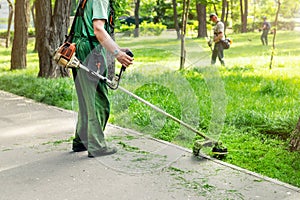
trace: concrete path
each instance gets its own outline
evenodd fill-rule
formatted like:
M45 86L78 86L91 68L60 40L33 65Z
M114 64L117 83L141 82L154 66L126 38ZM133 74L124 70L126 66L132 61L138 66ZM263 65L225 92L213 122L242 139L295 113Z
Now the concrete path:
M106 130L108 141L118 147L119 151L114 155L97 158L87 158L87 152L71 153L71 140L74 130L76 118L76 113L37 103L31 100L0 91L0 200L80 200L84 199L93 200L191 200L253 200L296 200L300 199L300 189L289 185L216 160L192 156L191 151L165 142L156 140L140 133L110 125Z

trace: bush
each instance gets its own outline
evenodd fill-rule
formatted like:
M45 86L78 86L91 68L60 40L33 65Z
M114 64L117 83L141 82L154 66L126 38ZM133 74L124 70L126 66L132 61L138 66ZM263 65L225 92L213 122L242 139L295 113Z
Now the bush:
M242 25L240 24L234 24L232 27L232 28L235 34L236 33L241 33L242 27ZM248 24L247 28L247 32L249 32L253 31L252 24Z
M120 27L120 30L119 31L125 35L123 36L130 36L134 33L135 25L129 25L131 26L124 24L123 23Z
M293 31L295 27L295 22L293 21L289 21L281 20L283 21L279 21L278 24L278 30L289 30Z
M31 37L35 37L35 28L29 28L28 31L28 36Z
M189 21L187 24L187 32L192 32L197 31L198 27L198 21L194 20L193 21Z
M0 76L0 89L22 96L26 96L27 97L43 103L60 107L67 109L72 109L72 104L73 80L70 78L60 78L54 79L38 78L37 79L35 75L23 74L22 71L17 71L7 72Z
M142 22L140 26L140 35L149 36L159 36L165 29L166 31L166 26L160 23L154 24L153 22L149 23L145 22ZM124 34L125 36L129 36L133 35L135 29L135 25L127 26L129 25L121 25L120 30L120 32Z
M28 31L28 36L31 37L35 37L35 29L33 28L29 28ZM0 38L5 38L7 35L7 30L1 30L0 33ZM14 35L14 31L10 31L10 35L12 39Z
M152 21L151 23L143 22L142 24L141 22L140 30L140 34L143 35L147 35L147 36L151 35L158 36L165 30L166 30L166 26L160 23L156 24L155 25Z

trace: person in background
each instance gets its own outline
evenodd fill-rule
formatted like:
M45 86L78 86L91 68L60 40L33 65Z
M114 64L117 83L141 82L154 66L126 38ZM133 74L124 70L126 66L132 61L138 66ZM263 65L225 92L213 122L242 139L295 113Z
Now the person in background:
M216 14L212 13L211 15L210 13L210 19L215 25L213 29L214 33L213 39L214 45L214 47L212 51L211 63L213 66L216 62L216 61L217 56L219 60L221 64L221 65L225 66L224 55L224 50L222 42L222 40L225 40L224 25L224 23L218 20L218 16Z
M262 44L262 45L266 45L267 47L268 43L268 34L271 27L271 26L269 22L267 22L267 19L264 15L263 20L264 20L263 25L261 30L262 30L261 38Z

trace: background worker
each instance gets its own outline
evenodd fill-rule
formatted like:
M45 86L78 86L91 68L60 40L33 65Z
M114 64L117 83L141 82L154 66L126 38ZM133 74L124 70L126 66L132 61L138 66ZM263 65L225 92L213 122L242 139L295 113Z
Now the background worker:
M105 83L93 77L87 72L79 68L80 69L73 69L73 73L78 100L79 105L78 118L72 149L75 152L88 151L88 156L91 157L102 156L112 154L117 152L116 147L109 147L105 141L104 130L109 117L110 109L110 104L108 98L108 90ZM79 60L90 69L96 71L102 75L107 77L107 72L106 55L107 51L114 55L118 62L127 67L133 62L133 58L124 53L126 49L121 49L112 39L109 34L110 26L109 19L112 7L109 0L87 0L84 9L84 19L77 17L74 37L72 42L76 44L76 54Z
M214 45L212 52L211 64L215 64L216 63L216 59L218 56L218 58L221 63L221 65L225 66L224 57L223 49L224 50L222 43L222 40L225 40L224 26L223 22L219 21L217 15L213 13L211 14L210 15L210 19L215 25L213 29L214 33L213 39Z
M264 20L262 28L261 40L263 45L268 45L268 34L271 27L270 23L266 21L268 20L267 19L264 15L263 20Z

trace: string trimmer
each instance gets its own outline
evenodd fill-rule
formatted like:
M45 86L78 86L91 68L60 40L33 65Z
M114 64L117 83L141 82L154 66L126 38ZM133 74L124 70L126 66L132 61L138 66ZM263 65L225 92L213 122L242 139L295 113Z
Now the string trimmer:
M115 78L112 81L109 79L91 70L85 66L76 58L75 53L76 48L75 44L70 43L66 41L63 45L56 50L53 57L57 64L62 67L69 68L79 68L84 70L94 76L95 76L107 84L109 88L114 89L118 89L134 98L158 112L171 119L192 131L201 137L205 140L204 142L199 140L196 141L193 148L193 155L198 156L202 147L213 146L212 151L213 155L217 157L217 158L221 158L228 153L227 148L223 147L223 145L219 142L190 126L190 125L175 117L163 110L154 105L131 92L120 86L119 87L119 83L121 79L122 73L126 69L123 65L120 72L117 76L116 74ZM132 51L126 51L127 55L133 57Z
M212 46L213 42L211 38L212 37L206 37L206 39L207 43L210 48L211 51L213 51Z

